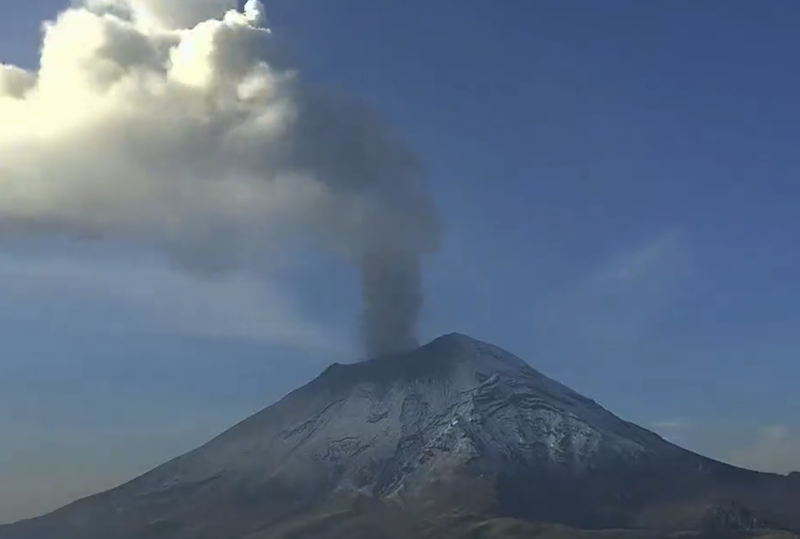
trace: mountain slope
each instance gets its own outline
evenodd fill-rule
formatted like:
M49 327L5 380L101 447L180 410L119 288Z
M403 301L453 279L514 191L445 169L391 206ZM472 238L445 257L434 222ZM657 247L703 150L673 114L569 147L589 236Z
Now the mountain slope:
M711 507L735 500L767 523L800 530L800 488L784 477L741 470L692 454L635 425L623 421L590 400L539 373L518 358L498 348L455 333L407 353L362 363L330 366L318 378L201 447L111 491L87 498L43 517L0 529L0 539L38 539L45 536L64 539L153 538L268 538L295 522L308 522L309 515L352 515L368 509L384 527L392 523L393 531L410 530L408 523L450 512L511 516L588 528L642 527L661 530L697 527Z

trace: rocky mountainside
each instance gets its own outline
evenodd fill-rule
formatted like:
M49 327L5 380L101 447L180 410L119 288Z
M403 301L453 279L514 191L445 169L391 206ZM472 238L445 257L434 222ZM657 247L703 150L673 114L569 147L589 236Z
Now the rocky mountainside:
M724 507L735 506L746 519L748 526L800 530L800 485L791 478L742 470L690 453L635 425L618 418L593 401L542 375L522 360L494 346L453 333L407 353L350 365L334 364L308 384L202 446L122 486L75 503L42 517L0 528L0 539L130 539L323 537L322 530L358 521L381 537L412 536L444 515L472 515L554 523L586 529L613 528L671 531L699 529Z

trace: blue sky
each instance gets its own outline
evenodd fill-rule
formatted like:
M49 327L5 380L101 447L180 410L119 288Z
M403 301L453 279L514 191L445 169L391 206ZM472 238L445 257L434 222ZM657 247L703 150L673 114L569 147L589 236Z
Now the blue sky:
M688 447L748 466L779 471L800 468L800 361L800 268L798 200L800 79L793 67L800 7L788 0L769 2L580 2L576 0L481 2L376 2L365 0L277 0L266 3L274 30L293 49L308 78L343 88L378 108L422 157L446 228L444 249L425 264L426 308L421 330L424 339L452 329L488 340L520 355L535 367L599 401L619 415L652 428ZM0 521L25 516L123 480L193 446L311 378L329 361L356 356L352 327L358 311L358 286L350 268L305 262L269 291L244 277L208 282L186 276L155 256L111 244L8 239L0 255ZM52 0L8 0L0 6L0 62L35 67L41 21L55 15L66 3Z

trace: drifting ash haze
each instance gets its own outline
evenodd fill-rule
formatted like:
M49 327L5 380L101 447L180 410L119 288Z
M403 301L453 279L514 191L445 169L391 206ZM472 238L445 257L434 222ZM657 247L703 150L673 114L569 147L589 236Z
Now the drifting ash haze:
M249 0L241 12L225 0L88 0L63 12L46 25L38 73L7 65L0 65L0 225L6 233L52 233L103 237L140 244L165 252L182 265L203 273L231 270L262 271L273 261L301 246L332 252L356 266L361 273L364 299L363 330L365 349L370 357L413 347L420 306L420 257L438 248L440 230L433 206L425 191L425 176L417 156L389 133L373 111L305 84L276 48L261 2Z

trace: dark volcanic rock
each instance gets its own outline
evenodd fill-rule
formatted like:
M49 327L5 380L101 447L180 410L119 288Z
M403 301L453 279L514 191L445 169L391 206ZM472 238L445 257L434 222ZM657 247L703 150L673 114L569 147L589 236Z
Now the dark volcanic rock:
M563 523L580 527L693 528L709 523L707 507L731 499L756 520L765 519L785 527L800 528L800 487L786 477L740 470L685 451L646 430L618 418L593 401L542 375L518 358L498 348L461 335L448 335L411 352L362 363L330 366L317 379L202 446L116 489L87 498L43 517L1 528L0 539L99 539L258 538L279 537L297 521L309 522L323 514L326 522L366 511L408 524L429 516L454 510ZM401 524L387 526L400 533Z

